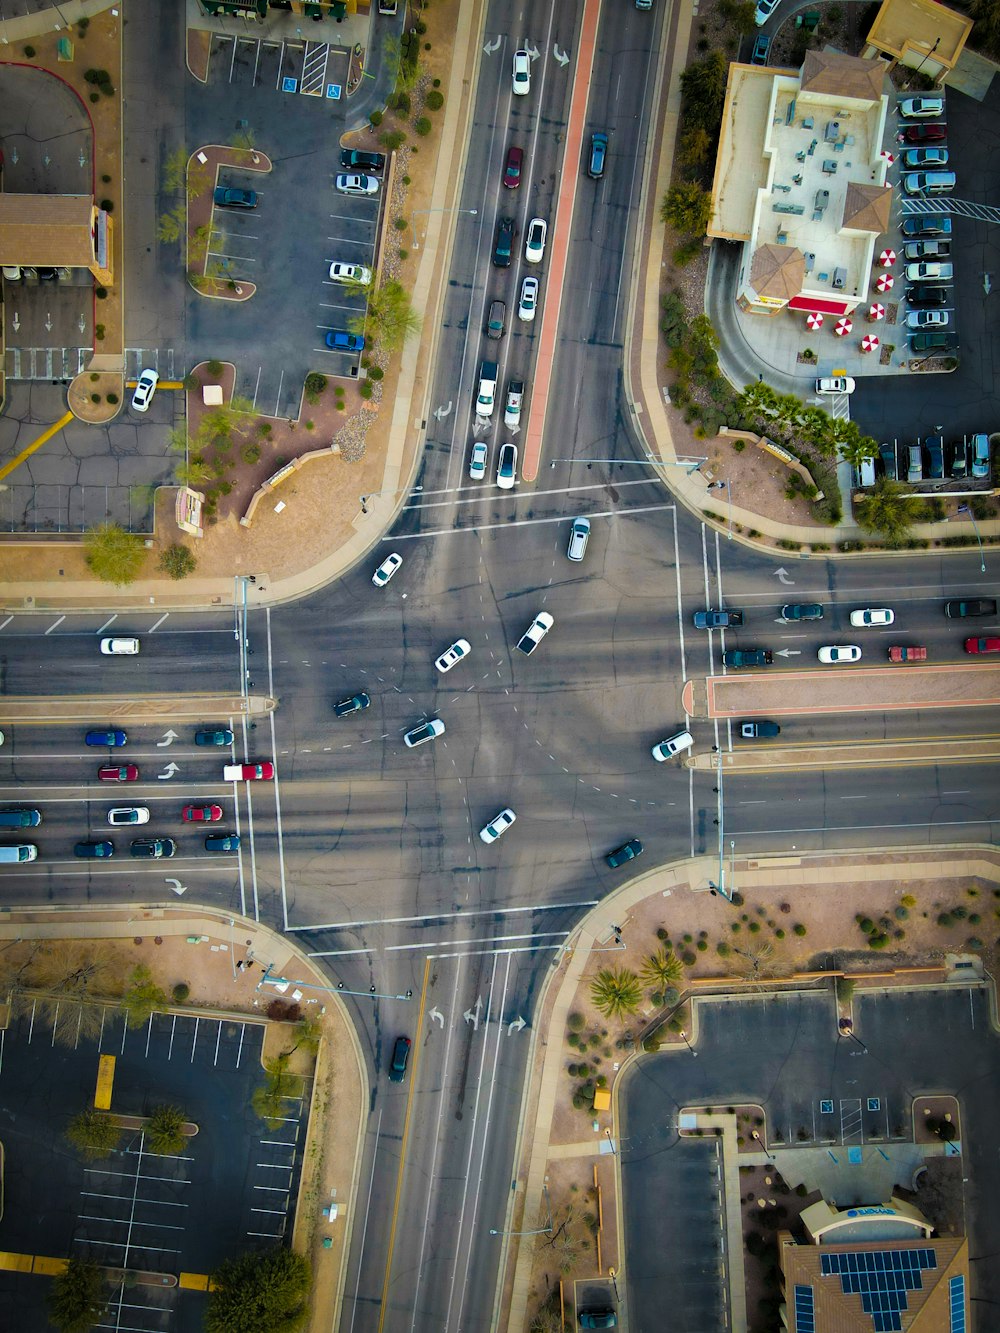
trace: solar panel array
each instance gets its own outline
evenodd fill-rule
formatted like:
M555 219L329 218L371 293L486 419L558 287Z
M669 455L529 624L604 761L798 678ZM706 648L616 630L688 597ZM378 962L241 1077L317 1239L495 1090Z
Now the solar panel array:
M949 1279L950 1319L950 1333L966 1333L966 1314L965 1281L964 1276L957 1276Z
M872 1317L874 1333L900 1333L902 1326L900 1311L908 1309L907 1292L922 1289L922 1271L936 1269L938 1260L934 1251L926 1247L906 1250L880 1251L853 1251L820 1255L822 1276L839 1276L844 1294L861 1294L863 1309Z
M813 1287L805 1285L795 1285L794 1290L794 1333L815 1333L815 1316Z

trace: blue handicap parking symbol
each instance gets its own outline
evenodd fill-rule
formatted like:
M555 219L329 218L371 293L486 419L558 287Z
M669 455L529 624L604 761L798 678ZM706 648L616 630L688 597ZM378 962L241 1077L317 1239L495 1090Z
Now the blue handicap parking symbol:
M339 100L342 96L342 85L333 83L327 85L326 96L329 99Z
M282 91L289 93L293 93L297 91L298 81L295 77L285 76L282 79Z

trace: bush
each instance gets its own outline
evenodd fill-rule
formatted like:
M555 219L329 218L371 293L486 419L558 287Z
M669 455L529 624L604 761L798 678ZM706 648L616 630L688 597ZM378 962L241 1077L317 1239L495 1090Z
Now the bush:
M874 922L869 917L861 917L857 923L863 934L872 934L875 930Z
M100 202L100 208L109 214L113 212L114 204L110 199L102 199Z
M937 918L937 925L948 928L954 926L955 922L953 915L947 912L941 912Z
M389 152L397 150L405 143L407 137L405 132L400 130L383 133L380 137L380 142L385 149Z
M178 1107L170 1105L161 1105L155 1107L148 1118L145 1135L145 1146L153 1153L165 1155L177 1155L184 1146L185 1137L181 1130L185 1122L183 1113Z
M106 299L108 293L104 287L99 286L95 288L95 298L101 300Z
M197 563L196 559L190 548L179 543L174 543L167 547L162 553L159 560L159 568L172 579L179 580L184 578L195 570Z
M409 224L406 218L401 216L394 219L393 224L396 230L402 232L406 230Z
M106 394L106 400L109 404L113 405L119 403L119 398L117 394L113 392Z
M172 998L177 1003L182 1003L186 1002L190 995L190 988L188 984L183 982L179 982L174 985L172 989Z
M98 404L101 402L101 398L100 394L96 393L91 393L90 397L93 404Z
M880 933L871 935L868 939L868 947L873 950L882 950L888 945L888 939L887 935Z
M578 1012L573 1012L568 1016L567 1024L570 1030L574 1032L578 1032L582 1030L585 1025L585 1020L583 1015Z
M433 127L432 121L427 116L421 116L414 122L414 132L421 137L425 137L430 134Z
M374 387L370 381L366 380L359 385L359 393L362 398L366 400L370 400L373 394Z
M897 920L906 920L909 916L909 909L901 904L894 909L894 915Z
M105 326L102 322L95 325L95 335L98 340L103 340L106 332Z
M719 941L716 946L716 950L719 956L723 958L726 958L730 956L732 952L731 947L724 941Z
M206 367L207 372L214 378L221 376L224 366L222 362L216 359L213 359L207 362Z
M411 100L408 92L404 91L398 91L391 100L391 107L403 117L408 117L411 111Z
M36 51L34 47L30 45L26 45L23 49L24 54L27 59L33 59L36 54Z
M100 101L100 93L94 92L89 93L89 101L92 103L96 103Z
M435 90L428 93L425 100L426 109L433 111L439 110L443 107L444 101L444 95Z
M328 382L325 375L315 372L311 372L306 377L304 387L305 396L310 403L317 402L326 388Z
M241 448L241 458L244 464L249 465L253 465L259 461L261 454L260 444L255 441L249 441Z
M793 928L793 932L796 936L803 937L807 934L807 930L804 924L798 923Z
M371 112L368 118L373 128L377 128L381 124L383 117L383 111L376 109Z

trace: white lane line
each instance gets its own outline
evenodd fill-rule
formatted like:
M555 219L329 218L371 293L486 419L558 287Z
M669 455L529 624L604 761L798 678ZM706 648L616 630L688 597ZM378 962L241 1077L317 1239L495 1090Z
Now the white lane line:
M563 910L567 908L591 908L599 903L600 899L593 899L484 909L458 910L452 912L435 914L348 920L288 927L289 934L298 931L320 931L399 924L426 923L438 921L450 921L456 918L468 918L482 915L491 917L527 913ZM322 957L322 953L309 952L309 956Z
M563 931L539 932L535 931L527 933L493 937L477 940L457 941L462 944L500 944L510 941L529 939L537 939L565 937L571 932ZM386 952L419 950L426 947L443 946L454 941L429 942L424 940L417 943L409 944L389 945L384 948Z
M377 1162L380 1132L383 1110L380 1105L375 1131L375 1149L373 1154L370 1183L365 1208L363 1226L358 1258L358 1271L355 1286L355 1294L353 1302L349 1333L353 1330L358 1307L358 1293L362 1291L361 1276L362 1267L365 1255L365 1243L370 1213L370 1208L376 1173L375 1167Z
M287 885L283 841L283 827L279 784L276 771L274 785L277 843L283 923L283 929L287 931L289 918L287 894ZM274 698L271 609L270 605L266 610L266 630L268 665L268 691L270 697ZM276 749L276 724L275 711L269 714L271 735L272 756Z
M391 537L385 536L380 540L391 543L448 535L476 534L500 529L549 524L565 524L566 515L474 525L465 527L426 530L410 534L402 534L398 533ZM586 515L592 520L605 517L629 517L633 515L676 509L674 504L667 503L648 506L601 511Z
M918 822L891 824L861 825L827 825L815 827L764 828L740 831L736 832L727 827L725 836L743 838L773 835L799 835L817 833L898 830L912 831L918 829L937 830L948 827L957 828L976 827L997 822L998 817L985 814L977 819L948 821Z

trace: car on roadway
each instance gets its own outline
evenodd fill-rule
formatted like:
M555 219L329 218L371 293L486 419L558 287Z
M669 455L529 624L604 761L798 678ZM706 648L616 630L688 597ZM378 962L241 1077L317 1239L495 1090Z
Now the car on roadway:
M523 402L524 390L524 385L523 381L511 379L508 384L504 413L504 426L512 431L519 426Z
M852 611L850 615L850 622L853 627L877 627L891 625L894 621L894 612L888 608L864 608Z
M591 137L591 146L588 167L588 176L595 180L600 179L604 176L608 143L608 134L601 132L594 132Z
M516 648L525 655L531 655L554 624L554 618L549 612L542 612L538 613L517 643Z
M781 618L790 622L821 620L824 614L822 604L787 604L781 607Z
M395 1042L388 1072L389 1080L396 1083L401 1083L404 1079L411 1047L411 1039L405 1036L398 1036Z
M976 638L967 638L964 643L965 653L970 654L983 654L1000 653L1000 637L980 637Z
M435 666L438 672L443 674L448 672L459 662L468 656L471 652L471 646L467 640L461 638L456 641L435 660Z
M863 655L860 647L855 645L822 646L818 651L818 659L820 663L827 664L853 663L859 661Z
M692 734L686 729L680 731L658 743L652 747L651 753L656 762L663 762L684 752L692 747L694 742Z
M92 746L115 748L127 745L127 734L124 730L113 729L109 730L98 730L88 731L85 736L85 745Z
M722 609L707 608L693 613L693 624L695 628L708 629L723 628L742 625L744 621L744 611L730 608Z
M139 654L140 640L133 637L119 638L109 637L100 639L100 651L102 655L115 656L130 656Z
M945 603L944 614L950 618L977 618L997 615L997 603L996 599L976 598L963 600L952 600Z
M903 132L903 139L908 144L914 144L942 142L947 138L947 125L943 123L934 124L924 123L920 123L913 125L908 125Z
M87 859L102 858L111 858L114 854L114 844L108 840L90 842L84 841L75 843L74 850L74 855L79 858Z
M108 812L107 821L111 826L126 826L144 824L148 823L150 818L150 810L146 807L115 807Z
M256 192L252 190L224 187L220 186L214 189L213 198L214 205L218 207L246 210L256 209L258 201L258 197Z
M100 767L98 771L98 780L109 782L133 782L139 779L139 768L133 764L124 765L108 765Z
M372 196L378 193L379 182L376 178L366 174L352 173L350 174L337 174L335 184L336 190L343 194L354 196Z
M376 587L381 588L385 586L398 570L403 562L401 557L398 553L392 552L384 559L372 575L372 584Z
M366 709L370 706L370 698L367 692L360 691L350 697L342 700L335 704L334 709L335 716L339 718Z
M385 168L386 156L380 153L358 150L344 149L341 153L341 165L346 171L369 170L381 172Z
M903 218L901 225L902 235L907 238L918 238L940 236L950 236L952 232L952 220L948 215L928 214L913 214Z
M525 261L529 263L540 263L544 255L547 233L547 220L535 216L528 225L525 243Z
M537 310L539 287L539 279L531 274L523 278L518 306L518 318L524 321L533 321Z
M491 302L485 333L489 340L501 340L506 332L506 303L502 300L496 299Z
M523 149L517 146L511 145L508 149L505 161L503 175L503 185L508 188L514 189L519 187L523 166L524 154Z
M906 289L905 296L907 303L911 306L922 308L943 306L948 304L951 298L947 289L943 287L928 287L924 288L915 287Z
M515 232L515 222L513 218L507 217L500 217L498 221L492 262L494 266L504 268L510 267L512 260L513 243Z
M372 279L372 270L364 265L335 261L330 264L329 277L332 281L343 283L351 282L369 285Z
M589 540L591 525L588 518L582 516L575 519L572 524L566 553L569 560L579 562L583 560Z
M498 457L498 465L496 479L496 483L499 488L507 490L512 489L516 480L517 454L517 448L513 443L507 442L501 446Z
M198 730L195 734L195 745L201 747L209 746L215 747L232 745L233 739L233 731L227 728Z
M751 65L767 66L771 40L770 34L758 33L755 39L751 54L750 61Z
M951 262L921 261L905 265L905 277L908 282L924 282L949 283L953 280L953 266Z
M362 351L365 346L365 338L361 335L351 333L345 330L329 330L325 336L326 347L336 351Z
M889 648L888 653L888 660L893 663L905 663L919 661L925 661L927 657L927 649L922 646L897 645Z
M512 808L504 808L495 817L480 830L479 835L482 842L486 844L493 844L516 820L516 814Z
M753 739L774 738L780 734L780 725L773 720L745 720L738 723L741 739Z
M223 816L223 808L217 804L199 805L188 804L182 810L182 820L186 822L219 822Z
M929 146L905 149L902 155L902 167L907 169L922 168L934 169L943 167L947 165L949 157L948 149L943 146Z
M818 378L815 382L815 394L827 394L854 393L856 386L856 380L849 376L834 376L830 377Z
M474 441L470 455L469 476L475 480L481 480L485 477L488 458L488 447L486 443L481 441Z
M755 24L758 26L763 26L771 16L779 4L780 0L758 0L755 10L754 17Z
M151 369L144 369L138 378L131 402L132 407L136 412L145 413L148 409L155 393L159 378L158 373Z
M445 732L445 725L441 719L433 718L412 728L403 735L404 744L409 748L413 748L437 738Z
M908 119L921 118L933 119L941 117L944 113L944 99L939 96L918 96L903 99L899 105L900 114Z
M612 868L618 868L637 858L643 851L643 843L637 838L633 838L607 854L605 858L608 866Z
M234 781L274 780L274 764L268 760L259 762L250 762L233 765L225 765L223 771L223 781Z
M233 834L216 833L205 838L205 847L207 851L222 852L233 852L238 850L240 846L240 836Z
M579 1315L579 1323L581 1328L591 1330L599 1330L615 1328L618 1326L617 1315L612 1307L595 1307L590 1309L580 1310Z
M176 849L176 843L171 838L144 838L133 840L130 845L130 853L133 857L153 859L170 858L174 856Z
M530 56L527 50L518 50L513 53L512 74L512 90L515 95L527 95L530 91L530 81L531 63Z

